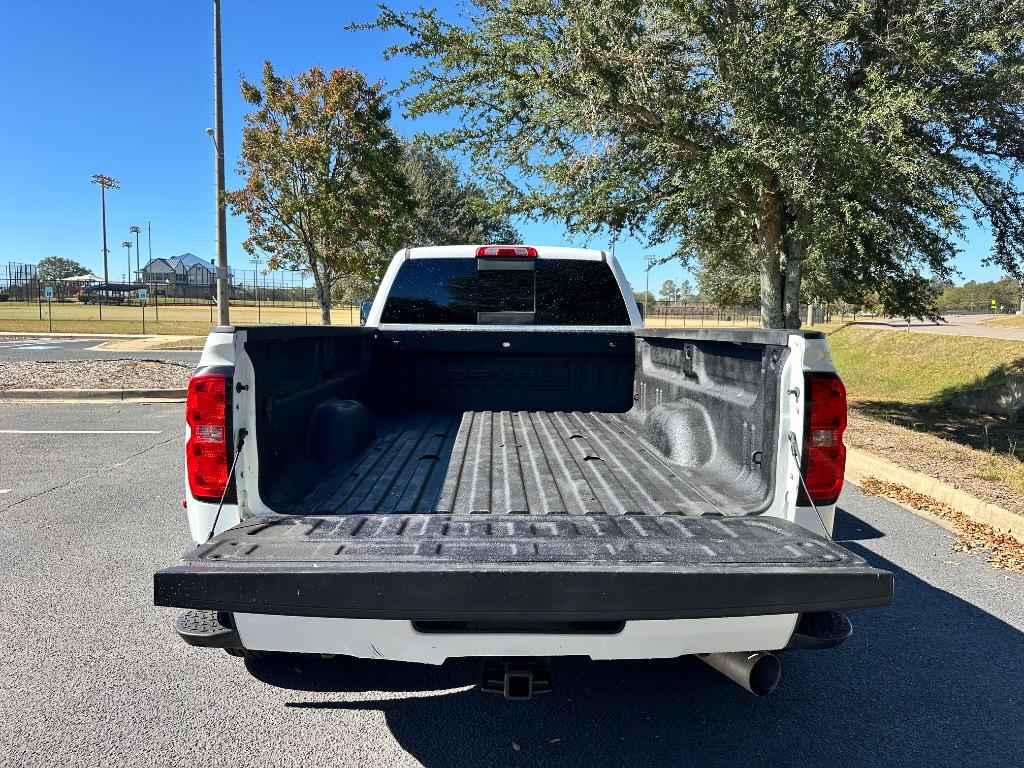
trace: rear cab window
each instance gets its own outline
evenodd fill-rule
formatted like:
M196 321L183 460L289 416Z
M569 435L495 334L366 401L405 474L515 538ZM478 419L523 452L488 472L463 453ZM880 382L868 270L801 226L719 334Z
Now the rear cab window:
M614 274L607 262L569 259L519 258L454 258L407 259L399 268L382 312L381 322L400 324L473 325L509 324L513 325L630 326L629 314Z

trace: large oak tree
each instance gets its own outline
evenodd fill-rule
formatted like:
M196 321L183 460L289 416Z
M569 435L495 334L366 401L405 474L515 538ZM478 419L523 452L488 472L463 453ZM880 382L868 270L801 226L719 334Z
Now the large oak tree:
M945 278L970 216L994 233L994 259L1012 262L1024 237L1021 195L1013 183L1024 151L1024 10L1017 0L472 0L462 18L448 20L432 9L399 14L384 7L374 27L404 30L410 38L388 51L420 59L408 82L406 107L412 116L449 112L458 125L441 136L442 146L464 149L510 211L563 219L571 231L632 230L657 241L678 240L708 274L755 275L766 327L798 327L801 280L811 277L818 295L877 296L887 310L917 316L932 311L929 277Z

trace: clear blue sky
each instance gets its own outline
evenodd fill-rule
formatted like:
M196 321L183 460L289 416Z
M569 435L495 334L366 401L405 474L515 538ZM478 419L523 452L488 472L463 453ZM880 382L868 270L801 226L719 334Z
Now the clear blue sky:
M123 186L107 195L111 277L120 279L127 257L120 243L127 238L129 225L153 222L153 256L169 256L188 251L209 259L215 248L212 142L204 130L213 124L212 83L212 1L168 3L64 2L5 4L0 32L0 71L7 72L0 135L0 163L6 179L0 190L0 266L10 261L32 263L53 254L69 257L102 274L99 191L89 180L93 172L115 176ZM408 61L384 61L381 52L389 40L381 33L344 31L345 24L375 17L373 2L303 2L224 0L225 125L229 189L240 182L234 171L244 105L238 94L238 76L258 77L263 59L270 58L279 72L291 74L316 64L322 67L353 66L394 86L407 74ZM974 232L957 263L966 280L999 278L999 271L979 265L988 248L988 237ZM643 290L643 244L626 240L618 243L617 252L635 289ZM558 245L566 240L562 227L556 222L523 224L525 242ZM246 233L241 219L229 219L229 255L235 267L249 267L240 244ZM655 294L664 279L679 279L686 274L677 262L653 268L650 283ZM395 109L394 127L405 135L438 127L439 120L409 122ZM607 241L593 240L589 245L607 248ZM652 252L667 255L669 247Z

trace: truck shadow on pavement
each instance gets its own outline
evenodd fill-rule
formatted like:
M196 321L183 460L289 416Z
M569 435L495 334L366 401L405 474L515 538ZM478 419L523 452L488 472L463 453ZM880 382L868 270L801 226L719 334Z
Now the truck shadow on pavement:
M1024 634L975 606L933 587L855 543L883 535L868 524L840 511L835 538L873 563L895 573L897 596L894 607L854 612L855 636L838 650L783 653L784 680L774 696L758 700L694 658L638 662L593 662L582 658L555 661L555 691L528 702L510 702L474 689L479 665L464 659L438 667L340 658L247 662L250 672L265 683L297 692L339 692L337 700L305 700L300 694L285 705L294 708L382 711L398 744L426 766L579 765L695 765L880 766L1013 765L1024 755L1024 730L1020 727L1024 685ZM357 700L344 693L405 692L409 696Z

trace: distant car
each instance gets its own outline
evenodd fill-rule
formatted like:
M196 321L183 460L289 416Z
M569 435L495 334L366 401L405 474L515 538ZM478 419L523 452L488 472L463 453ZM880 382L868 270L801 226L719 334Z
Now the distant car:
M360 302L360 325L362 326L366 324L373 302L372 299L365 299Z

